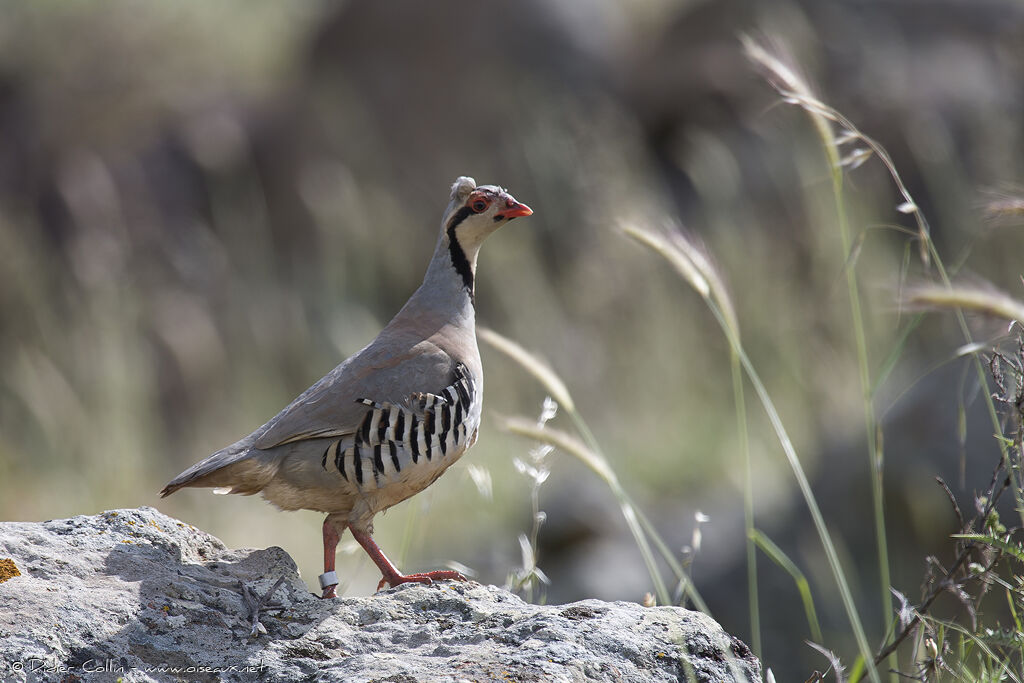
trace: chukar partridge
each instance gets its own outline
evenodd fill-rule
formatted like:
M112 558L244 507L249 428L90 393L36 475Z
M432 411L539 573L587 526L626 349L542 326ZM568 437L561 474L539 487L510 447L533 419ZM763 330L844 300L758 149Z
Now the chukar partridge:
M481 415L483 379L475 332L474 281L478 252L485 238L511 219L532 214L532 210L498 186L478 185L470 177L455 180L434 253L421 286L373 341L330 372L259 429L179 474L161 492L162 498L184 487L220 487L242 495L262 494L265 499L284 510L310 509L328 513L323 525L324 573L319 577L324 598L336 596L335 550L346 527L383 573L378 589L407 582L429 583L434 579L465 579L457 572L448 570L402 575L371 538L373 516L428 487L475 442Z

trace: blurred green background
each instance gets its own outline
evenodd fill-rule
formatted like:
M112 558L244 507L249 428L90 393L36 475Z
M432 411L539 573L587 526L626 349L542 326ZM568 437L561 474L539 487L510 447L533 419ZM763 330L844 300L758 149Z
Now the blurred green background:
M564 379L626 487L677 550L691 544L697 510L709 516L691 566L695 582L726 629L748 638L741 477L726 346L708 310L666 264L620 234L624 222L656 228L681 224L705 243L731 289L747 346L796 443L850 575L873 643L882 639L863 415L829 168L804 114L784 105L741 53L741 31L779 41L830 102L887 148L928 218L947 263L1020 296L1024 231L983 217L984 202L1024 179L1024 7L1019 2L557 1L143 2L105 1L4 3L0 32L0 519L41 520L149 504L238 547L284 546L311 583L321 569L320 514L278 512L260 500L189 489L159 501L160 486L187 466L253 430L329 369L372 339L421 281L452 180L461 173L506 187L536 212L497 233L482 252L477 290L478 320L542 356ZM998 460L977 385L953 352L963 341L950 316L934 315L916 330L874 403L885 433L885 488L894 587L915 598L929 553L946 559L956 521L933 476L944 476L967 509ZM531 529L530 482L512 466L532 445L497 429L495 415L538 415L545 390L505 357L484 345L487 393L481 438L472 453L429 490L378 518L376 540L407 570L432 568L454 559L499 585L521 564L518 535ZM608 489L580 464L556 452L541 492L540 566L551 579L548 602L589 598L640 600L652 586ZM911 226L884 168L872 160L851 174L847 207L860 248L855 265L864 296L873 376L894 348L902 322L895 298L901 277L927 278L899 225ZM762 413L751 405L757 522L810 577L830 647L852 660L848 627L802 501ZM766 663L784 681L827 666L803 641L809 637L792 580L763 557L759 566ZM379 578L361 552L339 558L349 594L369 594ZM998 337L1005 323L971 318L977 339ZM488 498L469 472L472 464L488 474L494 490Z

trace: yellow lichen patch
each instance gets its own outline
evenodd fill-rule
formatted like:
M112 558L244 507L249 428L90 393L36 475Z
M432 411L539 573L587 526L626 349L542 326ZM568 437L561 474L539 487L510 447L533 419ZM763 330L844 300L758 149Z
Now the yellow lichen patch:
M133 542L131 540L125 539L121 541L123 542L121 543L129 544L133 544Z
M7 580L21 575L21 573L18 569L13 560L8 558L0 558L0 583L1 583Z

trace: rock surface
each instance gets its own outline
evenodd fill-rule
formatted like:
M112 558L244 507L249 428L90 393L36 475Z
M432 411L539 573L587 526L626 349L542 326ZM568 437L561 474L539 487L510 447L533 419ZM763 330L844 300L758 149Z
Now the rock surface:
M499 588L472 583L441 582L430 586L405 585L370 596L323 601L310 594L290 557L281 548L232 550L215 538L149 507L39 523L0 523L0 560L7 569L0 578L0 680L7 681L406 681L760 681L760 666L747 647L704 614L671 607L646 608L632 603L589 600L561 606L534 606ZM261 596L284 577L269 603L278 606L261 614L255 637L242 583Z

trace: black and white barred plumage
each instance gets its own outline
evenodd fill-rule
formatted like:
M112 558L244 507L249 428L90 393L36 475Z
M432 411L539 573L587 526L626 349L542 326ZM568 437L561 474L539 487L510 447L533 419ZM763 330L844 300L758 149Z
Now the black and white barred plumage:
M361 398L356 401L369 407L354 436L338 439L329 444L323 453L321 464L324 469L333 468L347 481L362 489L376 489L401 476L403 471L422 466L424 470L436 470L431 464L449 454L464 450L474 435L479 422L478 411L473 411L476 389L465 364L459 363L455 370L455 381L438 394L427 393L411 396L404 405Z

